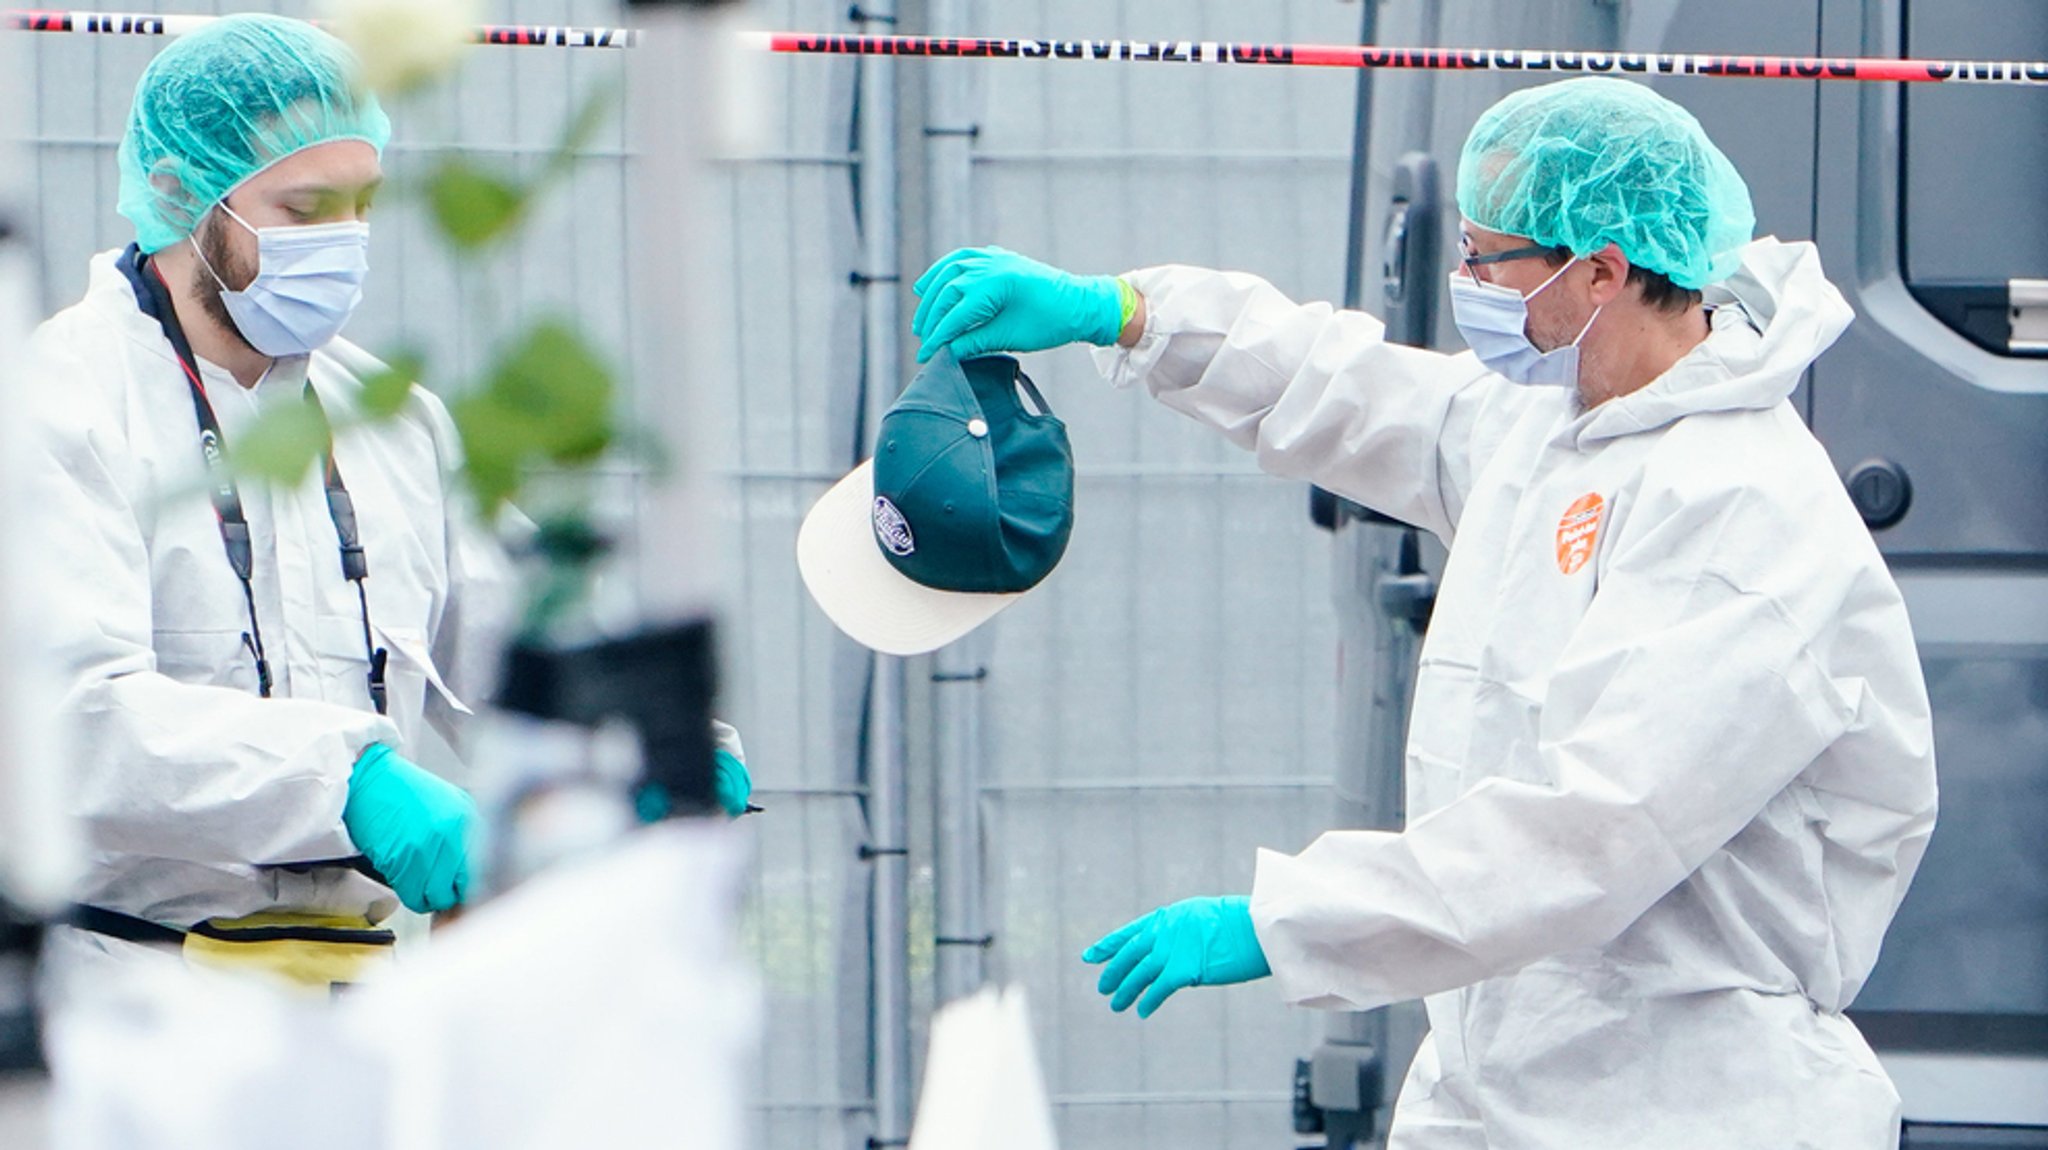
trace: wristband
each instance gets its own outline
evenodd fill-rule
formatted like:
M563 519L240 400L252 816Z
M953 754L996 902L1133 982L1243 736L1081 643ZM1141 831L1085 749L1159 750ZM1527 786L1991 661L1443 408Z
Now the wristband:
M1115 277L1114 281L1118 290L1120 309L1120 316L1117 330L1119 337L1136 313L1139 302L1139 296L1136 290L1128 281L1121 277Z

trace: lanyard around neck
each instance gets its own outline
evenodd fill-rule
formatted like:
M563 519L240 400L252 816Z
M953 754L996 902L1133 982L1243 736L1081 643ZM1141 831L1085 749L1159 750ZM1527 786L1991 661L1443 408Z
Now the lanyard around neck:
M224 437L160 271L132 244L117 264L134 289L140 309L158 323L186 378L200 432L200 445L209 480L209 494L229 563L241 583L251 628L243 637L255 660L260 696L270 698L273 685L253 596L253 550L249 528L238 489L224 459ZM368 682L371 701L379 715L387 711L386 666L389 652L375 645L367 603L367 562L352 501L335 459L331 437L322 459L326 503L337 534L343 576L357 588L368 667ZM309 380L304 391L305 400L318 409L321 403Z

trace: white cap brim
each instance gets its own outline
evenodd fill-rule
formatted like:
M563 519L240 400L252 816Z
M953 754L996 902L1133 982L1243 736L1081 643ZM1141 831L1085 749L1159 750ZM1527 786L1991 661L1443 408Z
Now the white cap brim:
M936 650L964 636L1020 597L1022 593L976 593L936 590L909 579L887 561L876 541L871 517L874 497L872 463L863 463L822 496L807 514L798 534L797 555L801 576L813 599L837 627L863 646L888 655L909 656Z

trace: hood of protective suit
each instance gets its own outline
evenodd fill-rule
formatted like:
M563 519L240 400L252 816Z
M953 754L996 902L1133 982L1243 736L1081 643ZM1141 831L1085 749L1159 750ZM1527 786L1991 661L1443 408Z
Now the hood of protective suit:
M1809 242L1784 243L1768 236L1744 247L1740 269L1730 278L1703 288L1705 303L1713 309L1711 336L1646 388L1602 404L1571 424L1566 433L1581 449L1599 441L1662 427L1686 416L1708 412L1767 409L1788 398L1808 366L1839 338L1855 314L1824 274L1817 249Z

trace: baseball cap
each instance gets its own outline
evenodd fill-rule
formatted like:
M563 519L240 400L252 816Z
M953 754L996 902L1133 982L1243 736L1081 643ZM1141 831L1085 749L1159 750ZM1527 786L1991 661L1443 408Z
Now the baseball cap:
M874 457L852 471L814 504L800 529L797 548L800 572L810 594L834 624L856 641L885 654L910 655L935 650L964 636L1048 576L1063 554L1072 530L1073 462L1066 431L1014 358L999 355L960 361L944 350L927 363L880 421Z

